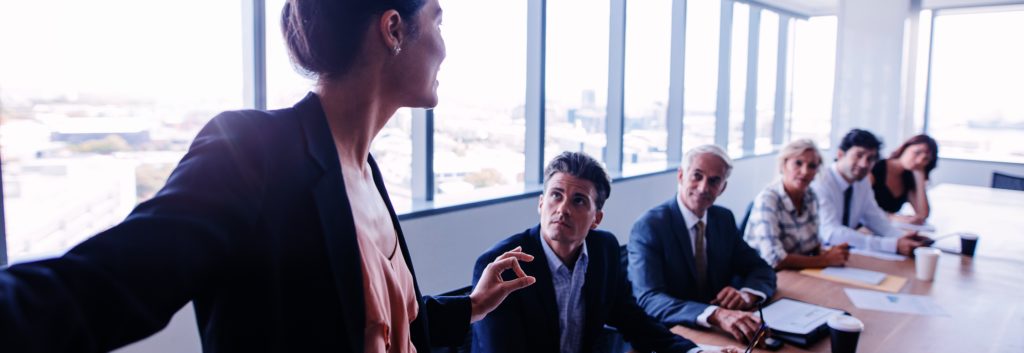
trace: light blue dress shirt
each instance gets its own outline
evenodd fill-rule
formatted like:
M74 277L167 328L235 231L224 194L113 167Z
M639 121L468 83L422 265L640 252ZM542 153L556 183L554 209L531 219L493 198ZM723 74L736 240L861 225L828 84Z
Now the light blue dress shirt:
M585 240L582 245L582 249L573 269L568 268L559 258L551 248L541 233L541 243L551 272L558 310L560 341L560 353L576 353L581 351L581 345L584 326L584 311L585 305L582 293L588 261L588 253Z

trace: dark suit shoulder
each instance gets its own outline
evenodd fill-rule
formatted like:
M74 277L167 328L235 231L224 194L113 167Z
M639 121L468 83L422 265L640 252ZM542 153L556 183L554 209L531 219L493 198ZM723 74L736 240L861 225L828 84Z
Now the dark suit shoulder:
M593 248L595 247L605 249L603 248L617 249L620 245L617 239L613 233L607 231L594 229L590 231L586 238L586 242Z
M735 218L733 212L727 208L717 205L713 205L709 210L709 216L722 219L723 220L727 220L735 224Z
M643 222L652 223L667 221L671 219L671 213L673 210L672 205L675 201L675 197L650 209L640 216L636 222L637 223Z
M238 110L221 112L208 122L202 131L209 131L215 129L225 137L234 138L245 137L254 134L261 134L272 135L276 133L283 133L280 129L289 125L298 126L297 112L293 107L271 111L249 110ZM288 135L293 137L296 135Z

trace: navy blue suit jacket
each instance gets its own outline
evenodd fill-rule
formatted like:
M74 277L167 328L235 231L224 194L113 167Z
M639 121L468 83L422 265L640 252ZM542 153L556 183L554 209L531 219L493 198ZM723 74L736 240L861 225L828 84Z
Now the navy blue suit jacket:
M697 318L707 307L721 289L731 285L739 289L744 287L759 291L771 298L776 290L776 276L774 271L742 238L737 229L733 215L729 210L718 206L712 206L707 212L706 237L708 292L698 293L696 285L694 252L690 242L690 236L675 197L641 215L633 226L628 246L629 258L629 277L633 284L634 294L647 313L668 325L684 324L690 326L697 326Z
M485 318L473 325L474 341L474 352L557 353L560 347L558 312L552 276L545 253L542 249L539 226L532 228L503 240L479 257L474 270L473 285L477 284L485 267L500 255L518 246L525 252L535 257L532 262L520 262L524 271L538 280L535 284L510 294L502 304ZM589 261L583 287L583 297L585 301L584 327L581 352L592 352L600 348L595 346L605 324L617 328L633 346L643 351L654 350L661 352L684 352L696 346L692 342L674 334L643 311L636 303L620 259L619 245L613 234L593 229L586 238ZM506 280L515 277L510 271L506 271Z
M136 207L124 222L87 240L59 258L13 266L0 272L0 346L13 352L108 351L143 338L162 329L177 310L193 300L204 352L304 351L363 352L365 316L361 260L351 208L344 186L338 154L317 95L311 94L291 108L274 111L240 111L221 113L204 127L163 188L154 198ZM420 351L427 352L431 343L442 345L459 344L469 331L470 307L468 297L421 298L419 314L411 328L413 342ZM413 270L407 246L375 162L369 159L376 186L389 209L407 265Z

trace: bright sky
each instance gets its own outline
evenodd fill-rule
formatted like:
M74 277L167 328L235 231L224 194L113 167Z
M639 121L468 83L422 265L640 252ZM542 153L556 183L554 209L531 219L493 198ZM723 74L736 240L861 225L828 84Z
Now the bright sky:
M162 101L219 101L241 104L242 76L241 10L239 1L182 0L170 2L120 0L40 0L0 2L0 88L5 96L48 95L94 93L133 97L157 97ZM937 22L934 67L933 111L959 116L972 113L980 106L1015 116L1024 116L1019 97L1024 96L1024 44L1017 35L1024 32L1023 11L1013 12L939 16ZM446 12L443 29L449 53L439 78L442 104L516 107L524 97L526 2L501 0L441 0ZM594 90L599 104L605 102L608 54L608 0L553 0L548 2L548 99L578 105L583 90ZM628 2L627 102L651 102L663 100L667 89L670 0ZM690 1L687 41L687 104L694 109L712 108L717 68L717 1ZM293 71L282 48L277 23L282 0L268 0L268 74L272 103L278 95L287 103L303 95L310 83ZM797 84L801 83L800 70L822 73L814 67L833 65L833 58L797 62ZM819 42L833 33L810 31L799 32L795 45ZM745 46L736 46L733 59L742 59ZM745 18L744 4L736 7L735 18ZM746 33L733 33L735 39L745 39ZM745 83L734 76L733 85ZM743 72L745 64L733 69Z
M133 97L159 97L161 101L193 100L200 96L204 100L226 100L240 104L242 95L241 18L240 1L212 1L188 0L166 1L100 0L81 1L67 0L0 1L0 45L4 49L0 59L0 87L6 96L75 94L85 92Z

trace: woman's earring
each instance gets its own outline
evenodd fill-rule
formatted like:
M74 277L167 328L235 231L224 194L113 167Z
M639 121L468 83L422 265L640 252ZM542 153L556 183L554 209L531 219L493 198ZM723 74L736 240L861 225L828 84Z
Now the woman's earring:
M393 49L393 55L397 56L401 51L401 49L400 47L396 45Z

